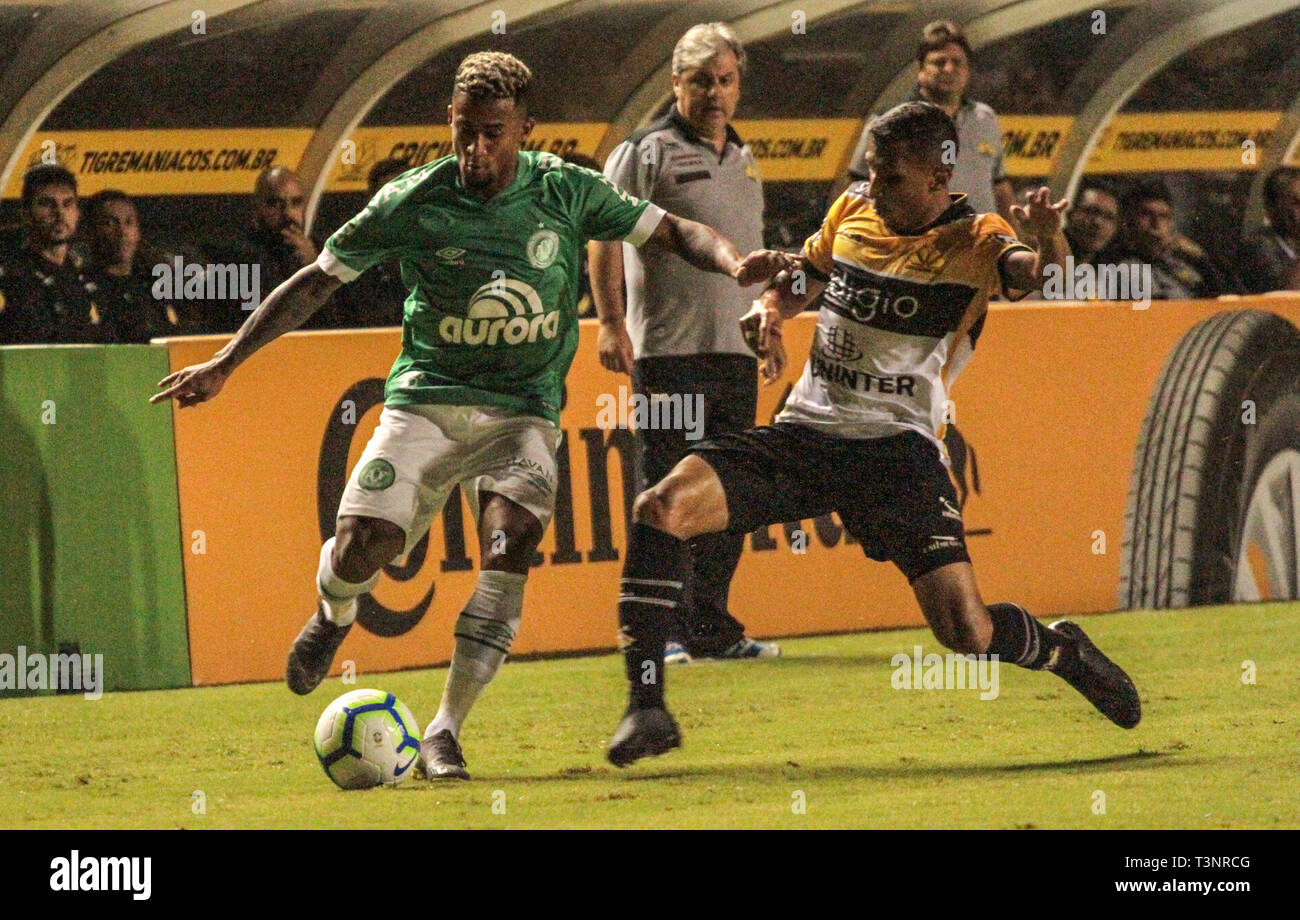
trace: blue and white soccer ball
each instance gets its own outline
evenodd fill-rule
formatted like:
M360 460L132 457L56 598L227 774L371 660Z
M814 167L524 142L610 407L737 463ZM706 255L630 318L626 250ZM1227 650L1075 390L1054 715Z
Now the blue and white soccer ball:
M323 712L316 726L314 747L321 764L329 778L342 789L363 789L382 785L397 786L410 775L419 756L420 730L410 710L391 693L372 689L357 689L337 698Z

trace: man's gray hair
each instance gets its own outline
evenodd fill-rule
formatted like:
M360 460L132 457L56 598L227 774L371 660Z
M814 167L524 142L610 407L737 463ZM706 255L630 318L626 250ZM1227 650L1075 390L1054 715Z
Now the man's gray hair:
M715 57L729 50L736 55L738 68L743 74L746 62L746 54L743 46L733 30L723 22L713 22L692 26L679 40L674 49L672 60L672 74L677 77L686 70L701 67Z

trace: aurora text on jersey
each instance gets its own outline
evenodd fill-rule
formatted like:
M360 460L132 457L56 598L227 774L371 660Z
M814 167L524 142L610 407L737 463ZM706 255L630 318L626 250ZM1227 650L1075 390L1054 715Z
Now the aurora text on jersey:
M638 246L650 236L664 211L619 190L598 172L564 163L552 154L521 152L514 181L486 202L470 196L461 184L455 156L445 157L405 173L382 188L367 207L328 239L317 264L326 272L348 282L370 266L393 259L400 260L403 281L411 290L405 302L401 352L388 376L385 405L446 404L498 406L559 422L561 387L578 344L577 305L582 248L589 239L623 240Z

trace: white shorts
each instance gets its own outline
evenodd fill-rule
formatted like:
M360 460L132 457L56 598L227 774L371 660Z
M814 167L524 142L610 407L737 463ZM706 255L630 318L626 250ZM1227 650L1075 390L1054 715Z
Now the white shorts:
M454 486L465 483L464 493L476 522L479 514L478 495L480 488L501 494L530 511L546 530L554 511L557 476L556 452L563 431L544 418L488 406L417 405L382 409L380 423L352 471L338 508L338 517L353 515L380 518L400 526L406 534L405 557L426 533Z

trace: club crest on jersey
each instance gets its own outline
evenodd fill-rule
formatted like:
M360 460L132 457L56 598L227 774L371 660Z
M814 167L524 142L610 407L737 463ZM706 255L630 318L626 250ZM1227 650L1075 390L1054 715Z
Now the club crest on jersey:
M559 249L559 238L557 232L547 229L540 229L529 238L526 248L529 264L538 269L545 269L555 262Z
M538 338L553 339L559 332L560 310L545 311L540 296L529 284L513 279L495 279L478 288L470 298L466 317L445 316L438 325L439 336L447 343L473 345L513 345L536 342Z

